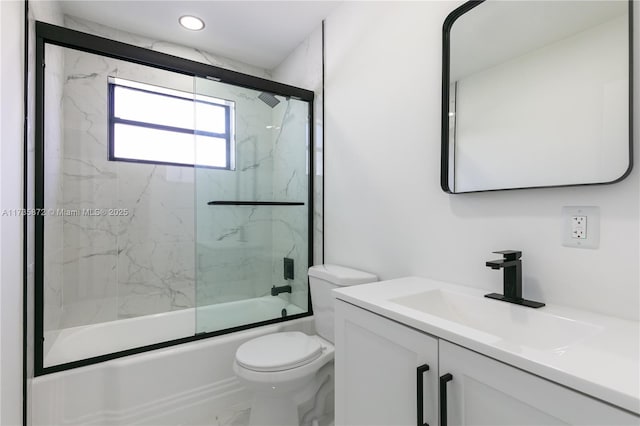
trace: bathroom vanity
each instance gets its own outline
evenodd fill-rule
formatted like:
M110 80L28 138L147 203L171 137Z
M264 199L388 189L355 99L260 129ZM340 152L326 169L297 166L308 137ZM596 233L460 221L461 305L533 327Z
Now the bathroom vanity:
M335 341L336 395L336 425L516 425L640 425L640 331L638 323L552 305L537 309L503 303L483 297L486 291L415 277L411 277L335 290L336 337Z

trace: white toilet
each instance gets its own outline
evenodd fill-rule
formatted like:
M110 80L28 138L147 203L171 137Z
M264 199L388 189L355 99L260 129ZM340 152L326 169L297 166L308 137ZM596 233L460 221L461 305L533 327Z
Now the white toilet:
M317 335L310 335L300 332L280 332L259 337L244 343L238 348L233 366L233 370L246 387L253 392L253 398L249 426L297 426L303 423L309 423L323 411L324 400L333 390L334 328L334 311L331 290L341 286L347 286L377 281L377 277L373 274L335 265L312 266L308 272L312 304ZM314 402L310 411L299 418L298 408L301 403Z

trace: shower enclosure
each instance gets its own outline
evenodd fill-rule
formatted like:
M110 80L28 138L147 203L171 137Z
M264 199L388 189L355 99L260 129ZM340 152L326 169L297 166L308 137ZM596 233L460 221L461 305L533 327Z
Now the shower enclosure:
M311 314L306 273L312 257L312 118L313 92L39 22L37 26L35 188L35 368L38 375L148 350Z

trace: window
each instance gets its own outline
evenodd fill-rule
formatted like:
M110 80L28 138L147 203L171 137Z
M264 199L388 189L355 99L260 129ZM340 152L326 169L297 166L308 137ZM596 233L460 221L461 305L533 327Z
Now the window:
M109 160L185 166L200 166L233 170L232 126L233 102L110 77L109 84Z

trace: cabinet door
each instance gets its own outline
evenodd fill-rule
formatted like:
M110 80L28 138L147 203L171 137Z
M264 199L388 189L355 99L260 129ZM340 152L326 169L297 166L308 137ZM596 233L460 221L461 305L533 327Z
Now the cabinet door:
M446 392L446 411L447 423L443 422L441 426L466 425L508 426L519 425L543 426L560 425L595 425L599 426L630 425L639 425L640 418L602 402L539 377L440 339L439 348L440 377L451 373L451 380L442 384L443 392L440 396L444 402L444 392Z
M337 299L335 305L335 340L336 426L406 426L419 424L419 392L418 385L422 380L422 424L437 426L437 374L438 370L437 357L438 340L434 338L403 325ZM425 371L418 368L427 364L429 369Z

